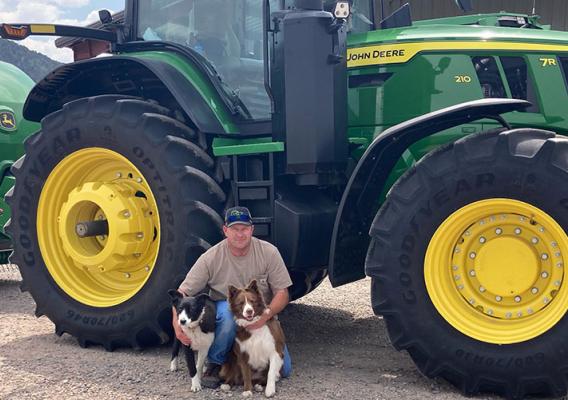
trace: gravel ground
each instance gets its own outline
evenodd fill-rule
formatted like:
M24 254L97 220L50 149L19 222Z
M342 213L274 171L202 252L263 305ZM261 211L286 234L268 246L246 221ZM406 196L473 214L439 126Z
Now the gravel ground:
M426 378L419 373L406 353L399 353L390 346L383 320L374 316L369 304L370 280L363 280L333 290L327 281L312 293L287 307L281 318L293 362L293 375L277 384L277 399L466 399L446 382ZM66 334L61 337L55 336L53 325L46 317L37 318L33 315L35 306L30 296L19 291L19 274L14 267L0 266L0 399L99 399L103 400L183 398L208 399L241 398L241 388L228 393L206 389L196 395L189 391L189 382L185 365L177 372L169 372L169 345L140 351L125 348L109 353L99 346L81 350L74 338ZM496 397L481 396L477 399L496 399ZM264 398L263 394L254 394L253 398Z

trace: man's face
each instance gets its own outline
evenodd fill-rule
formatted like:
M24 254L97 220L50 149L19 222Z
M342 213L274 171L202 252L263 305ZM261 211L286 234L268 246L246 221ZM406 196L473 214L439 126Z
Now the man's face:
M253 226L249 225L241 224L235 224L229 227L223 225L223 230L226 237L230 246L234 247L238 249L244 249L250 245L251 239L253 232Z

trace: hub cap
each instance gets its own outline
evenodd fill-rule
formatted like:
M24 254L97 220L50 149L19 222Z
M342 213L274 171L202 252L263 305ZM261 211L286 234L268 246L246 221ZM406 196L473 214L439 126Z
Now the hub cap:
M485 342L504 344L526 341L547 331L559 321L566 311L568 292L563 282L564 274L564 258L568 252L568 239L564 231L552 217L532 205L517 200L503 199L490 199L469 204L450 215L439 227L430 241L425 260L425 282L430 297L438 312L453 326L466 335Z
M145 179L135 166L123 156L108 149L88 148L73 153L61 161L50 174L42 190L38 207L38 239L42 255L50 274L62 290L81 303L97 307L106 307L119 304L130 298L142 288L152 272L158 253L160 233L156 201ZM78 237L76 230L77 223L106 219L108 223L108 233L89 237Z

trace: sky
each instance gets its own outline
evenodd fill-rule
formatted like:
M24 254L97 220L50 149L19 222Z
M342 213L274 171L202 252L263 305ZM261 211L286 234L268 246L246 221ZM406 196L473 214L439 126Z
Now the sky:
M112 13L122 10L124 6L124 0L0 0L0 23L51 23L55 24L83 26L98 20L98 10L107 9ZM56 49L54 42L57 37L37 36L32 36L18 43L46 55L55 60L62 62L73 62L73 55L71 49Z

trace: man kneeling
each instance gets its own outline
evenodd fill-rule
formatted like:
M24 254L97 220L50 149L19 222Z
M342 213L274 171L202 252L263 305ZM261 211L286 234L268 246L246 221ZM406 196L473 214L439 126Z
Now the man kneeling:
M259 329L285 308L289 301L288 288L292 282L279 251L274 245L252 236L254 228L249 210L244 207L234 207L227 210L223 230L226 238L202 254L190 270L177 291L186 296L193 296L207 288L211 298L216 302L216 319L215 338L208 354L208 368L201 385L214 389L220 385L219 372L232 348L236 333L236 323L227 301L229 286L246 287L251 281L256 280L260 292L268 305L260 318L255 322L247 326L247 330ZM291 374L291 360L287 347L284 347L282 378ZM177 338L183 343L189 346L189 340L181 330L174 311L173 325Z

